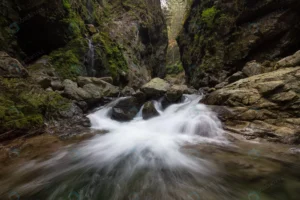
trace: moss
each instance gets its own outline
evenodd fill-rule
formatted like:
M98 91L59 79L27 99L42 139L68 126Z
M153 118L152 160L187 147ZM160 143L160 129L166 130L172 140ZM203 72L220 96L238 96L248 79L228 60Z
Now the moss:
M69 1L70 0L62 0L64 8L68 10L70 10L71 9L71 5Z
M0 99L0 121L2 125L0 127L0 133L12 130L32 130L43 126L45 119L49 120L53 118L58 118L61 111L65 111L69 109L71 105L70 100L66 99L59 94L55 92L47 92L43 90L37 86L31 83L30 79L25 80L19 79L12 79L0 78L0 86L1 90Z
M101 57L104 65L106 69L108 69L112 77L113 77L117 82L120 77L121 74L125 72L126 73L128 72L128 68L127 63L123 55L121 48L117 43L113 42L107 34L103 32L96 34L93 38L93 42L95 45L100 44L101 48L96 51L97 55Z
M80 75L82 75L85 73L84 66L83 61L84 63L84 56L88 50L88 47L87 40L83 38L78 38L74 40L73 40L64 48L55 51L50 54L50 59L51 63L54 67L58 74L62 79L73 79Z
M213 6L214 7L208 8L202 11L201 18L202 21L206 23L208 27L213 27L214 21L214 20L216 16L219 11Z

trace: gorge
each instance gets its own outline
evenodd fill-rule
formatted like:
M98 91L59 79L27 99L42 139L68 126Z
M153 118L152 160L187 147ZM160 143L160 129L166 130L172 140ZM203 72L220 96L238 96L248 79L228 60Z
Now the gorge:
M146 0L0 0L0 113L0 199L21 200L175 200L298 200L300 184L300 2L296 0L281 1L273 0Z

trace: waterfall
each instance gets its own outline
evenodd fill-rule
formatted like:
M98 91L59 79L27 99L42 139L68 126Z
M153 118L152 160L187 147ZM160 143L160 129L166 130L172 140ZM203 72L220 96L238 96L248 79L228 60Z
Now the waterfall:
M90 77L94 77L96 74L96 70L94 68L95 59L94 56L94 46L91 39L88 39L88 43L89 49L87 53L86 68L87 75Z

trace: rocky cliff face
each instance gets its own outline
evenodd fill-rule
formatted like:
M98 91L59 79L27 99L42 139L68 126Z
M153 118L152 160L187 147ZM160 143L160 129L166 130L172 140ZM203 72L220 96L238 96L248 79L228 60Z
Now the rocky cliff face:
M57 0L51 1L47 0L39 1L4 1L1 5L0 25L1 29L0 40L1 50L6 52L11 56L17 58L25 64L31 63L43 55L49 55L52 64L61 78L73 78L77 75L113 76L115 83L120 84L129 84L135 86L140 86L153 76L164 76L165 70L165 57L167 45L167 34L165 21L162 12L159 0L145 1L136 1L130 0L124 1L116 0L112 1L98 0ZM93 49L94 63L89 62L88 53L92 44ZM93 74L88 71L89 65L93 65Z
M2 0L0 6L0 105L0 140L30 133L43 132L49 127L56 127L58 121L66 124L58 129L65 133L64 127L75 127L79 124L89 126L82 115L90 107L100 103L104 98L119 95L120 89L113 85L122 86L127 85L137 88L141 86L153 77L163 77L165 73L165 56L168 42L166 26L159 0L144 1L132 0L114 0L110 1L102 0L48 0L34 1L30 0L18 1ZM91 76L96 78L87 78Z
M299 133L300 122L300 50L293 55L285 58L275 63L276 69L271 70L265 68L258 63L248 63L242 71L247 78L243 78L221 88L206 96L203 102L210 105L213 110L218 113L220 118L224 121L224 126L227 130L244 135L249 139L260 137L267 139L270 141L299 144L300 140L300 131ZM262 69L262 72L259 72L251 69Z
M285 56L292 54L300 48L300 40L299 36L300 32L300 2L297 0L281 1L273 0L259 0L261 1L245 0L240 1L232 0L223 0L219 1L207 0L193 0L182 31L177 39L180 48L183 65L189 82L196 87L214 86L224 80L230 75L241 69L248 61L255 60L259 62L270 61L275 61Z

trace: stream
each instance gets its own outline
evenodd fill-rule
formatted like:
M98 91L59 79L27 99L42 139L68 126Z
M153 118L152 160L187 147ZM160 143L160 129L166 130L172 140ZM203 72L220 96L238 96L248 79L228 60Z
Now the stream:
M21 200L165 200L300 200L300 156L298 147L289 145L269 143L264 141L247 141L240 136L229 133L222 129L222 124L214 113L206 106L198 103L202 96L194 95L185 95L181 103L174 104L163 110L160 101L155 101L155 106L160 115L144 121L142 115L142 108L133 120L129 122L119 122L111 119L112 106L122 98L117 99L88 115L92 125L90 132L95 133L91 136L77 141L60 141L56 140L49 146L40 141L52 141L50 136L38 136L36 141L26 146L27 150L20 153L10 151L7 157L1 157L4 162L0 165L0 193L1 199ZM35 144L39 144L39 148L34 149Z

